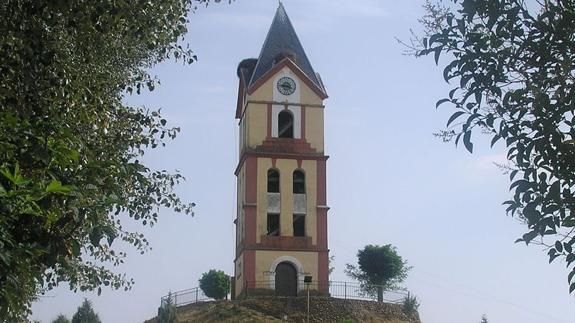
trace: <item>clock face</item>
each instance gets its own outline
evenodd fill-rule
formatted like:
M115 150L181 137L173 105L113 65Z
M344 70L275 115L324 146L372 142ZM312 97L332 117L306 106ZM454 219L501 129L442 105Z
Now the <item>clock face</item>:
M277 84L277 88L280 93L284 95L290 95L294 93L296 88L296 84L294 80L292 78L288 77L282 77L278 80Z

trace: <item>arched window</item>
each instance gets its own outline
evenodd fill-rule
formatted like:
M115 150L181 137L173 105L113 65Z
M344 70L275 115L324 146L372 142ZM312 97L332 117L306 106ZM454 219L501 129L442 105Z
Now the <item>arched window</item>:
M301 171L296 169L293 173L293 193L296 194L305 194L305 174Z
M278 137L281 138L293 138L294 136L294 130L293 132L294 124L293 115L290 111L286 109L281 111L278 116Z
M280 183L279 172L275 169L270 169L269 168L268 173L267 192L272 193L279 193L280 191Z

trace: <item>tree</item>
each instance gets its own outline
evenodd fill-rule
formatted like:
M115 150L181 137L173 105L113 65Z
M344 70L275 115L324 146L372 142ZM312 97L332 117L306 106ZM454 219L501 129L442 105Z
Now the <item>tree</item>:
M115 1L41 1L8 0L0 2L0 104L0 318L23 318L28 310L30 303L39 292L50 289L62 282L68 282L71 290L101 290L102 286L129 289L133 281L124 275L112 272L108 266L121 264L126 254L116 248L119 240L143 253L148 249L148 242L142 234L125 229L125 221L135 221L149 227L155 223L162 207L191 215L193 204L185 203L174 193L174 188L183 178L181 174L151 169L141 161L145 151L165 145L166 140L175 138L180 128L169 127L158 111L129 106L124 101L124 95L153 89L158 81L145 71L165 59L174 59L189 64L197 59L192 51L180 45L186 32L187 14L199 4L207 4L209 0Z
M212 269L207 272L203 273L202 277L199 281L200 287L206 296L219 300L226 298L230 290L230 277L222 271Z
M561 256L571 269L568 278L570 292L575 291L575 252L575 150L574 83L575 40L572 36L575 31L575 3L571 1L549 0L527 4L521 0L452 0L454 6L448 7L427 3L428 12L423 21L427 33L416 50L418 56L433 55L437 64L442 53L448 60L443 72L444 79L454 86L447 97L438 101L436 106L448 102L456 109L447 122L447 129L439 134L446 142L454 139L456 144L461 141L469 152L473 151L472 134L479 132L491 137L491 147L501 139L505 144L509 165L503 165L509 175L513 197L504 203L507 213L526 224L526 232L516 241L544 245L548 251L549 263Z
M411 268L407 265L407 261L402 259L394 246L388 244L383 246L375 245L368 245L357 252L358 262L358 266L347 264L345 271L347 275L359 281L364 291L372 296L377 293L378 301L383 302L383 292L387 290L395 290L399 288L398 284L403 282Z
M54 323L70 323L70 321L65 315L61 314L60 314L51 322Z
M335 269L335 266L333 264L335 261L335 255L330 255L328 259L328 275L331 275Z
M172 296L171 291L165 299L165 303L163 302L159 310L158 321L160 323L178 323L177 309Z
M480 323L488 323L488 320L485 314L483 314L481 319Z
M408 315L411 315L416 314L420 305L419 301L415 295L410 295L412 294L408 292L404 299L403 298L402 306L403 312Z
M99 316L95 312L90 301L85 298L83 302L78 308L75 314L73 315L71 323L101 323Z

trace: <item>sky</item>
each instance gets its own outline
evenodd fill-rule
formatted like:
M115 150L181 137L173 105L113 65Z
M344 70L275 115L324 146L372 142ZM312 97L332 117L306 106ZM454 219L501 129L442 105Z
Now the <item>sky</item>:
M489 147L489 138L474 135L475 149L473 155L451 143L444 143L432 134L443 128L452 111L446 104L436 111L434 102L446 96L451 87L442 80L442 59L438 68L431 57L417 58L403 55L404 48L395 39L409 40L411 29L420 32L417 20L423 13L423 0L401 1L375 0L348 1L338 0L283 0L284 5L315 71L319 72L330 96L325 102L325 149L328 156L328 225L330 254L335 255L335 270L330 280L351 281L344 273L345 263L356 263L356 251L368 244L392 244L413 268L404 284L420 301L420 315L423 323L476 323L485 313L491 323L510 323L574 322L575 307L568 291L565 264L559 261L550 265L541 247L513 243L526 228L515 219L507 216L501 203L510 197L508 179L493 163L505 161L504 146ZM73 293L65 286L52 290L33 304L31 319L50 322L60 313L71 317L84 298L90 299L103 322L140 322L155 316L161 297L173 291L196 287L202 273L216 267L233 276L235 199L235 168L237 164L237 122L234 118L238 83L236 68L241 59L258 56L278 4L275 0L237 0L200 8L191 16L187 41L198 56L199 61L189 66L167 61L151 70L162 82L154 92L126 98L130 104L161 109L169 124L181 127L181 134L166 147L148 152L145 160L155 169L178 170L188 179L177 188L183 199L197 204L194 217L163 211L156 226L139 230L147 235L154 249L143 255L131 249L125 264L115 270L126 273L137 282L129 292L104 289L100 297L93 293Z

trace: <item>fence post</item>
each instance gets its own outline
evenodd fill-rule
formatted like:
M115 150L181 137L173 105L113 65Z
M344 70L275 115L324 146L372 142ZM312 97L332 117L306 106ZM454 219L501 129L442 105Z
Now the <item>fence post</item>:
M199 294L198 288L196 288L196 302L198 302L198 292Z
M348 283L344 282L344 299L347 299L347 284Z
M175 293L174 294L174 306L178 307L177 306L178 304L177 301L177 295L179 294Z

